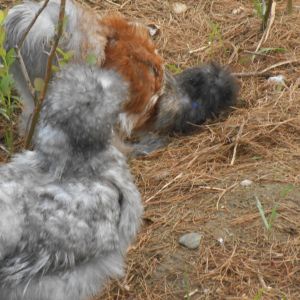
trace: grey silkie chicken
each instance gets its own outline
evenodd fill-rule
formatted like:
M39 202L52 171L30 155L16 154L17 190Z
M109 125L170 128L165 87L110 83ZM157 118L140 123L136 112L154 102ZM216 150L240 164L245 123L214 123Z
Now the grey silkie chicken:
M136 236L141 219L142 207L139 193L130 174L124 157L111 143L112 129L122 102L127 95L127 87L122 78L114 72L87 66L70 64L56 75L48 91L43 107L35 138L35 151L25 151L15 156L11 162L0 167L0 300L86 300L100 291L108 278L121 276L124 268L124 256L128 247Z

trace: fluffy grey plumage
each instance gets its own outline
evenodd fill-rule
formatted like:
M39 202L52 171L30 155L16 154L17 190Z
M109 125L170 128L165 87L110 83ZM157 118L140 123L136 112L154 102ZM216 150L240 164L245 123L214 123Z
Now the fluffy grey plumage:
M238 90L236 81L229 71L213 63L198 67L190 68L185 70L180 74L173 76L167 73L165 92L159 101L158 115L156 120L155 129L159 131L172 132L186 132L190 131L194 128L192 124L202 124L209 118L217 115L224 110L235 104Z
M70 65L57 75L48 91L43 108L35 142L35 151L27 151L15 156L11 162L0 167L0 300L85 300L99 291L108 278L123 275L123 258L127 248L134 238L139 227L142 209L139 193L128 170L124 157L117 149L110 145L112 127L118 113L120 104L127 93L127 88L120 77L113 72L79 65Z

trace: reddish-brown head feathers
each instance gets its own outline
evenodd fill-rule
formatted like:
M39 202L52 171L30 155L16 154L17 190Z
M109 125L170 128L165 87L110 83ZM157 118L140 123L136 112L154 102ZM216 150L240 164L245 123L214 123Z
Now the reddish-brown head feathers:
M129 23L124 17L117 15L101 18L101 23L111 29L111 34L105 49L105 56L104 67L115 69L130 83L130 97L124 106L124 111L129 115L135 115L136 120L134 126L135 129L141 128L151 116L151 111L154 109L155 101L151 101L152 97L161 91L163 82L163 63L162 59L156 52L156 47L151 39L147 28L133 23Z

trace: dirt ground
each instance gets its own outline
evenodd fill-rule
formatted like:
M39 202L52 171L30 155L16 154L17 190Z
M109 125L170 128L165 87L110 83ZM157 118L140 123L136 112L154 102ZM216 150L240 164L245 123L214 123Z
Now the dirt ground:
M253 55L262 39L261 20L254 8L254 1L220 0L190 0L180 1L188 6L186 12L177 15L173 9L174 1L134 0L81 0L102 13L117 11L148 24L157 24L160 28L160 34L155 39L168 68L179 70L213 60L228 66L236 74L240 84L240 93L237 105L227 117L199 126L193 135L173 138L170 145L148 156L130 161L131 168L143 197L145 210L143 226L137 240L128 252L126 276L119 281L112 281L96 300L127 299L155 300L162 299L228 299L300 299L300 161L300 75L300 0L295 0L292 14L286 14L286 0L277 1L274 21L265 40L258 49L259 55ZM199 249L189 250L177 242L181 235L190 232L198 232L203 235ZM257 198L261 203L270 229L266 227L257 206ZM284 75L284 82L272 82L269 77ZM252 180L248 187L240 183L245 180ZM3 161L6 156L0 152Z

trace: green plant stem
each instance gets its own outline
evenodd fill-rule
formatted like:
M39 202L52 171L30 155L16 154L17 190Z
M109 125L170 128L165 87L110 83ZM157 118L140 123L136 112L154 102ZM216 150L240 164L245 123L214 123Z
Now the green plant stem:
M270 16L272 4L273 4L273 0L268 0L266 11L263 17L262 28L263 32L266 29L267 23Z
M33 115L30 127L25 143L25 148L29 150L31 143L35 128L38 121L42 105L43 102L47 91L48 86L52 73L52 62L55 55L58 44L63 32L65 10L66 0L61 0L59 16L57 29L49 55L47 62L47 65L44 80L44 86L38 99Z

